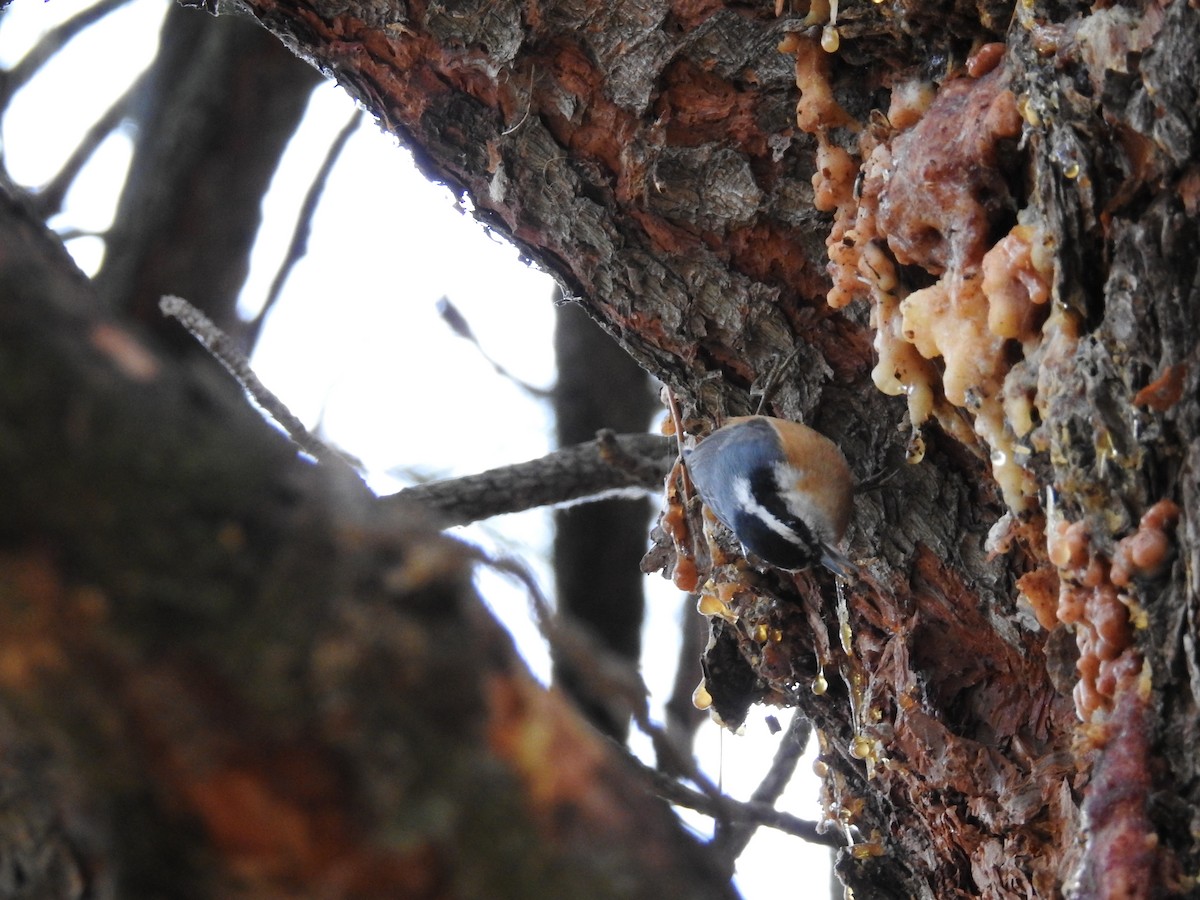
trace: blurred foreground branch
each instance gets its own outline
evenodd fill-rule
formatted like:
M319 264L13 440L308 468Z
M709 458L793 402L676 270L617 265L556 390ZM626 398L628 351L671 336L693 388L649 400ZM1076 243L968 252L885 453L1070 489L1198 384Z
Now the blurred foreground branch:
M310 465L246 403L240 391L204 360L179 362L104 306L55 238L11 194L0 192L0 280L0 448L0 748L21 799L0 824L0 857L21 860L25 897L433 896L452 898L733 898L732 887L620 755L579 719L561 696L538 687L471 587L472 551L421 522L375 503L360 482L334 467ZM17 766L14 747L45 766Z

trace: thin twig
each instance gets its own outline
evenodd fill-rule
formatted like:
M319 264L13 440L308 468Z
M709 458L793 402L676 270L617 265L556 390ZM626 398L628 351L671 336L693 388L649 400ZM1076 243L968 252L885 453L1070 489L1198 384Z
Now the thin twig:
M794 774L808 743L811 733L811 722L797 709L778 746L770 768L751 796L750 802L773 808ZM727 862L730 868L749 842L757 827L757 823L744 822L732 824L715 835L714 842L719 852L719 856Z
M253 371L248 360L225 333L206 315L183 298L168 295L160 299L160 310L164 315L178 320L201 344L207 351L229 371L255 402L282 426L294 442L305 452L322 462L345 468L352 468L340 454L309 431L299 419L261 382Z
M751 388L751 397L758 392L759 398L755 408L755 416L760 414L778 385L783 375L795 360L804 345L797 343L787 355L774 366L763 383L756 391L754 387Z
M248 327L248 346L255 346L267 316L277 301L287 280L295 267L307 253L313 218L324 192L333 168L353 133L358 129L364 118L363 110L359 107L342 127L330 145L324 158L311 183L298 213L290 243L284 258L273 279L262 308Z
M674 393L669 387L665 387L663 392L671 419L679 457L682 458L685 454L683 421ZM684 488L685 501L689 495L687 483L685 479Z
M846 846L841 833L832 829L823 832L819 823L803 819L776 809L769 804L754 801L742 802L721 794L718 801L707 793L693 789L631 757L652 783L659 795L673 804L715 817L719 816L735 823L769 827L819 845L834 847Z
M438 314L456 335L471 343L487 363L491 365L495 372L521 389L535 399L545 399L553 395L551 391L534 386L516 376L486 352L466 318L447 296L442 296L437 302L436 307Z
M650 739L655 752L658 765L667 772L678 775L692 782L711 802L714 817L717 822L729 821L730 817L723 811L726 804L735 802L700 769L694 755L682 751L668 736L666 732L649 718L649 712L643 695L641 704L633 709L633 720L640 730Z
M587 678L597 697L606 697L612 704L631 707L644 706L648 691L634 665L603 647L585 631L556 615L550 602L527 567L516 557L494 557L478 550L478 559L488 566L519 581L527 590L534 620L543 638L560 657L568 661Z
M579 673L588 679L594 695L612 698L621 697L629 704L631 718L651 740L661 765L691 781L715 801L724 796L707 776L697 768L694 758L681 754L670 742L663 731L649 720L648 691L632 665L588 638L586 634L557 617L532 575L519 560L508 558L493 558L481 553L480 557L485 563L520 580L527 588L535 623L543 637L556 653L571 663Z
M126 4L130 0L100 0L100 2L77 13L46 33L17 63L0 78L0 109L6 108L13 95L38 73L47 61L66 45L69 41L82 31L115 10Z

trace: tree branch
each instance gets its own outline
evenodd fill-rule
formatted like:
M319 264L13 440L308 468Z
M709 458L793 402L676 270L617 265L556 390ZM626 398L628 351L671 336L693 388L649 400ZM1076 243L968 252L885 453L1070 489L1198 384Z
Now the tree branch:
M385 508L421 507L435 513L445 526L464 524L506 513L597 498L615 492L631 490L657 491L670 468L675 445L669 438L648 434L617 436L609 430L601 430L594 441L559 450L535 460L456 479L441 480L408 488L380 501ZM233 340L214 324L207 316L183 298L167 296L160 300L162 314L178 320L237 380L257 404L276 420L302 450L319 460L345 467L349 465L340 453L318 438L259 380L246 357L235 346Z
M261 381L253 370L247 358L238 350L233 341L202 312L182 297L165 296L159 301L162 315L178 320L200 343L238 382L251 398L281 426L301 450L320 461L343 468L351 468L344 458L334 449L314 435Z
M342 127L332 141L320 166L314 175L297 216L291 239L284 258L269 287L263 306L248 327L246 346L251 349L257 342L268 315L276 303L290 274L298 262L306 255L313 217L324 193L331 171L343 152L350 138L360 127L364 116L362 108L358 108Z
M741 825L766 826L815 844L832 847L846 846L843 837L835 830L822 831L820 823L806 820L776 809L768 803L754 801L742 802L722 794L716 797L708 793L690 788L671 777L635 759L660 796L672 803L720 819Z
M125 4L130 0L101 0L95 4L79 12L48 32L7 72L0 75L0 109L6 108L13 95L38 73L47 61L79 33Z
M31 196L30 201L33 207L45 220L61 211L66 194L80 172L106 138L115 131L129 112L131 100L142 87L143 78L138 78L130 86L90 127L58 172Z
M765 806L772 809L790 781L805 750L811 734L811 722L799 711L795 711L786 732L781 739L769 770L751 796L750 803L755 806ZM759 821L733 822L723 828L718 828L714 841L719 856L728 862L730 868L746 847L758 825L767 823Z
M591 499L621 491L659 491L671 465L675 451L675 443L666 437L650 434L617 435L604 431L593 441L555 451L539 459L486 471L478 474L409 487L380 501L386 506L419 505L437 513L445 525L459 525L506 513Z

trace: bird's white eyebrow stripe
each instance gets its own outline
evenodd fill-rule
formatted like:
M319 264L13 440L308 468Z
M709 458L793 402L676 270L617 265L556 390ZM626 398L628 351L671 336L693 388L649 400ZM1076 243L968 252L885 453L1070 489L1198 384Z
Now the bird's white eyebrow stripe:
M749 480L742 475L734 479L732 484L734 497L743 510L755 517L787 542L803 549L807 549L808 545L802 536L798 534L775 515L759 503L753 494Z

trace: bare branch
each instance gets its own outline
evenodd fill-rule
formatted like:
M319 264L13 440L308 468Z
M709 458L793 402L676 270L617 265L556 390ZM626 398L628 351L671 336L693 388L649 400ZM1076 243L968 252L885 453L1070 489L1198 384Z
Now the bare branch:
M770 804L753 801L741 802L722 794L717 797L688 787L674 779L634 759L660 796L672 803L704 814L755 827L766 826L815 844L832 847L846 846L843 837L836 830L822 831L820 823L803 819L775 809Z
M471 343L483 358L493 369L496 373L536 399L544 399L551 396L552 392L530 384L519 378L487 353L467 319L447 296L442 296L437 302L436 308L439 315L457 336Z
M15 93L37 74L47 61L83 30L125 4L129 0L101 0L96 4L81 11L45 34L20 60L17 64L0 78L0 108L5 108Z
M320 461L344 468L352 468L338 452L312 434L296 416L261 382L253 371L248 360L235 346L232 340L203 313L183 298L165 295L160 301L160 309L165 316L178 320L201 344L206 350L230 372L252 399L276 421L302 450Z
M595 441L556 451L540 459L460 478L433 482L406 489L379 501L387 508L419 506L436 514L444 526L468 523L504 513L582 500L630 489L657 490L671 465L673 444L666 438L649 434L617 436L603 431ZM310 432L256 376L245 356L209 318L181 297L165 296L159 303L164 315L178 319L239 382L256 403L268 412L303 450L321 461L337 460L338 465L348 465L344 457Z
M332 170L353 133L360 127L364 117L363 110L359 107L336 135L310 185L298 214L290 243L285 256L271 283L263 306L249 327L247 346L252 347L256 344L267 316L276 303L289 276L297 263L306 255L313 217L322 197Z
M82 169L92 157L97 149L128 115L132 97L143 88L143 76L135 80L126 90L90 127L58 172L32 195L31 201L36 212L45 220L60 212L66 194Z
M558 450L536 460L490 470L478 474L414 486L382 499L382 503L398 505L418 504L438 513L446 525L464 524L502 514L590 499L625 490L659 491L674 458L674 445L669 439L653 434L614 435L610 432L597 440Z
M798 709L793 714L787 730L781 739L769 770L751 796L751 803L773 808L794 774L811 736L811 723ZM719 854L731 867L743 851L761 822L737 822L717 831L714 841Z

